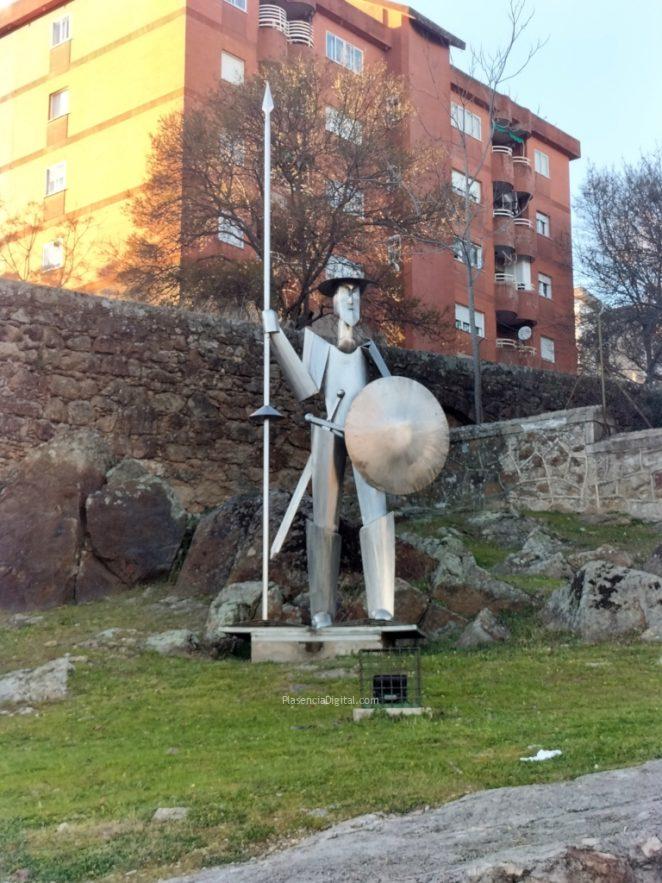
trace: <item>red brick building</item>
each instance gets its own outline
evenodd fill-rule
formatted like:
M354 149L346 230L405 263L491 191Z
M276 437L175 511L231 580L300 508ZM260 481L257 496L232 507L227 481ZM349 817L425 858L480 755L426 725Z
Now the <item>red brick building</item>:
M137 6L129 0L18 0L0 12L0 54L12 74L0 99L0 123L14 133L0 150L0 191L6 201L34 191L43 200L49 225L60 218L92 213L103 228L122 230L122 207L144 180L150 133L159 115L186 106L187 99L217 84L219 76L234 83L255 73L261 60L285 58L294 53L310 53L356 70L380 60L394 73L404 76L414 109L405 134L411 146L430 136L448 145L451 176L462 188L464 154L460 134L463 130L470 169L482 165L471 185L478 215L471 232L477 266L476 305L483 359L573 372L576 368L570 233L569 162L580 155L578 141L503 96L496 103L497 127L493 134L485 88L450 64L450 48L464 49L462 41L408 7L385 0L272 0L143 0ZM403 267L406 291L446 312L457 327L453 338L431 343L410 333L406 345L462 354L470 351L465 268L450 250L415 254ZM51 262L59 257L51 241L42 245ZM529 339L521 343L517 331L524 325L533 329ZM51 119L53 107L63 105L64 118ZM42 133L36 116L49 107ZM53 100L66 92L66 102Z

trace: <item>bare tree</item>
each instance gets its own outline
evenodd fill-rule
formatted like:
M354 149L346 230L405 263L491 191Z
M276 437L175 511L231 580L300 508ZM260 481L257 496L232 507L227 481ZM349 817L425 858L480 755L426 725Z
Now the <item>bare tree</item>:
M43 218L43 206L39 203L31 202L16 210L10 211L0 206L0 271L5 276L26 281L42 283L57 287L70 287L82 284L88 275L93 263L92 257L96 247L94 222L90 216L63 218L61 222L53 225L47 224Z
M482 423L482 406L480 337L476 319L475 293L477 280L483 268L482 255L476 243L492 225L492 210L487 224L485 197L478 198L479 178L492 151L493 134L499 127L499 102L503 91L527 66L544 45L545 41L538 40L524 51L523 57L515 57L534 14L527 9L527 0L508 0L507 19L509 23L508 35L503 45L491 51L481 48L471 52L470 73L461 75L466 85L452 92L450 105L441 89L438 98L449 107L453 137L446 150L452 155L459 152L463 180L455 185L456 211L452 214L450 238L425 243L434 247L449 250L464 264L470 327L474 383L474 410L476 423ZM476 133L474 118L479 107L487 116L488 133ZM507 210L518 215L525 207L512 202ZM495 194L495 208L505 200L505 194Z
M625 163L620 170L590 168L576 207L581 223L577 250L582 271L592 292L603 301L602 329L606 364L611 374L631 379L639 371L646 384L662 379L662 154L658 151L633 164ZM590 322L583 337L583 347L594 347L598 324Z
M257 261L262 249L262 118L260 110L265 78L269 79L275 99L273 118L273 289L283 316L302 327L320 316L322 306L313 292L334 259L336 274L361 271L380 284L379 294L368 292L367 314L392 341L399 341L406 326L433 337L443 333L443 320L439 312L403 295L401 267L409 242L421 237L449 237L449 213L454 211L448 182L444 180L441 148L433 146L413 151L403 149L400 127L410 111L402 81L377 64L358 74L339 66L305 60L267 65L261 74L236 87L223 83L185 116L176 114L165 117L153 139L147 183L131 204L135 230L122 261L120 277L134 293L153 299L224 311L249 298L258 299L260 268Z

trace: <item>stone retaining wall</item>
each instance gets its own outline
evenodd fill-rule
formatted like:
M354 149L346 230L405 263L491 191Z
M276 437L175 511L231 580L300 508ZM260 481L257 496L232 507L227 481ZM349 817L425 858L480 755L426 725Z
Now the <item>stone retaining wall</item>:
M64 431L94 428L108 439L116 455L138 458L150 471L166 476L189 510L198 510L218 504L233 494L258 487L261 480L261 432L247 418L261 403L261 333L257 327L189 312L151 307L50 288L0 280L0 468L23 456L28 450ZM564 408L569 403L590 404L600 400L597 380L485 363L482 370L486 419L496 421ZM472 374L469 360L387 347L384 354L393 372L418 379L434 392L455 424L471 422ZM272 471L275 485L292 488L307 457L308 430L303 418L304 408L292 400L274 368L273 399L286 418L274 428ZM636 400L636 408L614 388L609 389L610 407L620 428L642 429L641 410L654 425L662 425L662 395L631 386L628 395ZM305 404L305 410L321 411L321 401ZM473 439L469 428L462 438Z
M645 519L662 520L662 429L615 434L613 419L604 419L601 407L593 406L544 414L531 418L452 429L448 463L441 476L425 496L426 501L449 511L476 511L481 509L510 507L540 511L548 510L591 513L614 511L626 512Z

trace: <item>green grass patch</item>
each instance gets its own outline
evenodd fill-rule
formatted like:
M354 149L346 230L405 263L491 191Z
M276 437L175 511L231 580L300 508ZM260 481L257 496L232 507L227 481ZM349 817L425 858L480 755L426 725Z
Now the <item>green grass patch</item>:
M320 680L319 670L354 667L350 659L308 668L135 653L118 657L103 651L84 651L89 662L77 664L68 700L39 708L39 716L0 718L0 879L24 867L35 881L121 880L129 870L144 881L249 856L282 839L306 834L341 819L369 811L403 812L422 805L441 803L478 789L556 780L662 756L662 705L660 648L635 644L588 646L542 633L532 617L510 617L514 642L481 651L461 652L446 643L423 654L425 700L434 710L433 719L375 719L354 725L348 705L284 705L282 696L358 696L358 678L341 673L336 680ZM51 611L40 624L18 630L0 629L0 660L4 670L15 667L8 658L34 663L63 654L75 641L114 625L145 631L196 623L154 607L154 596L130 602L123 599ZM159 825L150 820L158 806L188 806L186 821ZM522 764L518 758L540 748L561 748L563 756L544 764ZM47 635L57 646L43 647Z
M662 541L659 526L622 516L615 515L612 521L606 519L597 521L588 516L556 512L525 512L526 515L539 521L542 525L579 550L594 549L602 545L611 545L629 552L634 555L639 563L643 563Z

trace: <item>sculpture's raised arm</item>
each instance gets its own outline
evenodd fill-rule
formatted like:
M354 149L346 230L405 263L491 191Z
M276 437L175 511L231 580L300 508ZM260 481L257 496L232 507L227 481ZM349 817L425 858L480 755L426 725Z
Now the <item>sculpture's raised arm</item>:
M262 312L264 330L270 334L272 351L278 363L284 378L297 400L302 401L316 394L320 388L315 382L286 335L280 327L276 313L272 308Z

